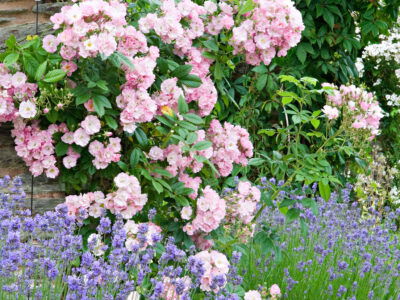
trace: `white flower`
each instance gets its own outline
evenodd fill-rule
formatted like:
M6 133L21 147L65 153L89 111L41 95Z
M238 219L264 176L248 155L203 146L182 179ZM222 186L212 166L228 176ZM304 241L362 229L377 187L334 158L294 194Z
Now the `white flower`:
M88 135L84 129L80 128L76 130L74 134L74 140L75 144L79 145L80 146L84 147L88 144L90 140L90 136Z
M258 291L254 290L249 290L251 291L246 292L244 296L244 300L262 300L261 295Z
M12 80L11 80L14 87L19 87L25 84L27 79L27 77L24 73L20 72L16 72L12 77Z
M181 211L181 215L182 219L187 220L189 220L191 218L192 214L192 208L190 206L186 206L184 207L183 207Z
M85 130L87 134L91 135L99 132L101 128L101 124L99 119L95 116L89 115L81 122L81 127Z
M149 152L149 157L153 160L162 160L164 157L163 150L160 148L156 146L155 146L151 148Z
M19 109L19 113L22 118L33 118L36 114L37 112L36 105L32 102L28 100L28 101L21 102Z
M129 175L125 173L119 173L114 179L114 181L118 188L123 188L128 187L131 183L131 179Z
M126 300L140 300L141 295L138 292L134 291L135 292L131 292L128 296Z
M104 244L101 239L101 236L93 233L88 237L88 241L89 247L94 255L96 256L100 256L104 254L105 253L103 249L104 248Z

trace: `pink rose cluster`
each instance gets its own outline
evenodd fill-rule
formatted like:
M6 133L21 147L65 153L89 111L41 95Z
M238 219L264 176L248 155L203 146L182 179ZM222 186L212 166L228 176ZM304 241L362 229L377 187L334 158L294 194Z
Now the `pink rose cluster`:
M136 177L125 173L120 173L114 178L114 182L117 188L115 192L110 193L105 196L102 192L96 192L70 196L66 197L66 203L70 215L78 216L87 214L90 216L97 218L101 216L106 209L110 210L113 214L120 214L125 219L131 219L134 215L142 210L147 201L147 195L141 193L141 188L139 182Z
M43 48L52 54L56 51L59 44L63 44L60 53L62 57L68 61L76 57L94 57L100 54L108 57L116 51L119 51L125 55L130 56L136 55L137 52L142 52L147 50L147 44L144 35L133 27L127 25L126 18L126 4L116 0L107 1L99 0L89 0L62 7L61 12L56 14L51 17L54 29L62 28L62 31L55 36L51 35L46 36L43 40Z
M231 29L234 25L234 13L238 12L236 11L229 5L225 2L219 2L217 7L217 4L211 1L206 1L204 4L208 14L210 15L208 24L206 26L206 30L209 34L214 35L218 35L223 29L227 29L227 30Z
M113 138L109 138L107 146L103 143L97 140L92 141L89 145L89 152L94 158L92 162L96 169L104 169L111 163L120 161L121 155L120 153L121 149L121 139L117 137Z
M200 37L204 34L204 24L201 16L206 14L207 12L205 8L189 0L184 0L178 3L173 0L163 0L160 9L160 16L152 13L148 14L139 20L139 27L142 32L146 34L153 30L161 38L164 43L170 44L174 43L176 49L180 49L182 51L186 51L191 48L193 40ZM185 27L180 21L184 21L188 24Z
M210 67L213 61L205 57L201 54L203 50L193 47L188 51L184 53L188 58L188 62L192 67L191 74L198 76L201 79L202 83L198 88L193 88L185 87L185 98L188 103L194 101L197 103L198 111L197 113L201 116L206 116L210 114L213 109L218 98L218 94L213 82L209 75L208 77Z
M172 109L176 112L178 112L178 99L184 96L183 91L180 87L177 86L178 79L176 78L165 79L161 84L161 90L152 95L152 99L154 100L157 105L159 109L158 113L161 115L162 114L161 109L162 107L167 106Z
M201 87L195 88L185 88L185 98L187 102L197 101L199 114L205 116L210 114L217 100L217 92L212 81L208 75L212 60L205 58L202 54L203 50L192 46L194 40L202 36L205 32L206 20L207 15L216 11L215 5L212 1L207 1L201 6L189 0L185 0L177 3L173 0L163 0L160 15L154 14L149 14L139 20L139 28L144 33L149 33L152 29L166 44L174 44L175 53L181 57L187 56L189 64L193 67L191 74L199 76L202 81ZM232 14L225 14L220 18L215 17L213 20L213 26L221 29L224 27L228 29L233 26L233 18ZM182 20L189 24L184 26ZM228 5L222 4L223 8Z
M261 194L260 190L256 186L252 186L250 182L240 181L238 185L237 190L231 193L224 197L227 205L227 217L226 219L228 223L232 222L236 222L238 220L244 224L249 224L253 219L256 211L257 205L261 198Z
M202 156L208 159L212 157L212 147L204 150L195 151L191 151L187 153L183 151L184 143L181 142L176 145L172 144L167 146L164 150L156 146L152 147L148 155L151 160L156 161L162 161L166 160L169 165L165 169L174 176L179 176L179 180L184 183L187 188L192 188L194 192L189 196L193 199L196 199L198 189L202 181L200 177L191 177L186 172L188 168L192 173L196 173L200 172L204 165L204 164L196 160L194 156ZM197 140L193 143L195 144L201 141L205 141L206 135L205 130L199 130L196 132L197 136Z
M121 94L116 99L117 106L122 110L120 117L121 124L125 132L132 133L136 130L136 123L148 122L152 121L156 114L157 110L157 104L148 93L147 91L155 81L154 70L157 64L156 61L159 55L158 47L150 47L147 56L136 57L131 60L135 67L133 70L126 67L125 75L126 83L121 88Z
M301 38L301 33L305 28L303 23L301 14L294 6L292 0L254 0L255 8L251 11L245 14L246 19L238 26L233 28L233 34L231 43L234 48L234 54L245 54L247 63L254 65L258 65L262 62L267 66L275 56L285 56L288 50L298 44Z
M8 68L4 64L0 64L0 123L14 120L19 116L23 118L33 118L37 112L34 96L37 91L37 85L32 83L27 83L27 77L23 72L18 72L11 74ZM18 111L14 104L15 101L20 102L19 107Z
M67 154L63 159L63 164L65 168L70 169L76 166L77 165L77 161L80 157L80 154L74 151L72 147L69 147L67 153Z
M217 229L221 222L224 218L226 213L226 205L225 200L220 197L217 192L210 188L210 186L206 186L203 190L203 195L197 199L197 206L196 215L194 219L189 223L185 225L183 229L188 235L192 236L198 233L209 233L214 230Z
M124 226L125 233L126 231L127 238L125 242L125 246L127 250L132 251L136 249L141 251L146 249L149 245L154 247L155 243L153 237L156 233L158 235L162 233L161 227L151 222L143 223L136 223L132 220L128 220ZM146 239L146 242L141 242L138 237L139 229L140 225L144 225L148 228L144 235Z
M86 218L86 216L90 216L96 218L101 217L105 212L105 198L104 194L100 191L91 192L84 194L67 196L65 201L66 207L67 205L69 215Z
M335 119L339 117L339 110L343 110L344 123L349 122L351 127L356 130L365 130L370 135L369 139L373 139L379 132L380 119L384 116L384 113L373 94L353 85L347 86L342 84L339 89L334 85L326 83L322 86L334 88L333 94L327 94L326 97L327 103L322 110L329 119Z
M47 130L41 130L37 121L34 122L30 125L28 125L20 118L13 120L14 128L11 133L14 138L16 146L15 147L18 156L19 156L24 160L30 171L35 177L41 175L44 171L47 177L54 178L58 175L59 170L56 166L56 159L54 154L55 150L54 143L52 136L55 132L63 131L67 129L65 124L55 125L50 125Z
M143 209L143 207L147 202L147 194L141 194L141 187L138 180L135 176L124 173L120 173L114 178L114 182L117 187L116 191L108 194L106 197L105 207L110 210L114 214L119 214L125 219L130 219L139 212Z
M193 256L194 258L202 261L204 265L203 266L205 270L203 275L200 280L200 289L204 291L213 291L218 293L219 287L212 289L211 285L213 280L217 276L221 276L224 278L226 283L226 277L229 271L230 264L225 255L215 250L209 251L202 251Z
M210 127L207 132L207 137L213 144L213 152L211 160L217 167L222 177L228 176L232 171L233 167L233 163L240 164L244 166L247 165L247 159L253 155L253 146L249 138L249 133L242 127L233 125L227 122L224 123L224 127L218 120L214 120L210 123Z
M74 132L67 131L61 138L62 142L70 145L75 143L77 146L86 147L89 143L89 152L94 158L92 161L96 169L105 169L110 163L119 161L121 156L120 152L121 150L121 139L117 137L113 138L109 138L108 145L97 140L90 141L92 136L100 132L101 128L101 123L97 116L89 115L80 123L80 127ZM79 153L74 152L71 147L63 161L64 166L69 169L75 167L80 156Z

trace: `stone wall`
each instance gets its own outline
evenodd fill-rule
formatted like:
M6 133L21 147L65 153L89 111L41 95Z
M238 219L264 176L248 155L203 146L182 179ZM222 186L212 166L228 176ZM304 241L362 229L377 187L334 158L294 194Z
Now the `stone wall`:
M36 2L33 0L0 0L0 49L4 45L4 41L13 33L19 41L25 40L27 35L34 35L36 32ZM24 183L24 189L27 195L27 205L30 206L32 177L29 172L24 163L17 155L14 149L14 142L10 135L11 125L0 124L0 178L6 175L15 176L22 176ZM36 213L51 209L58 204L64 201L63 187L57 181L48 179L44 176L40 176L33 179L33 212ZM38 18L39 22L39 34L43 35L51 32L51 26L48 18L62 7L63 3L41 3L40 1Z
M36 34L36 10L38 13L39 34L43 35L51 32L52 27L49 22L49 17L56 12L58 12L64 3L60 2L50 3L42 3L39 1L38 11L36 8L36 2L33 0L0 0L0 45L3 45L5 40L12 34L15 35L18 41L25 40L27 35L32 35Z
M15 176L21 176L24 182L24 189L27 195L27 206L30 206L31 190L32 176L31 176L22 159L17 156L14 147L14 141L10 134L11 126L2 124L4 125L0 125L0 178L6 175ZM57 204L62 203L64 199L63 187L55 180L50 180L44 176L41 176L33 178L33 212L36 213L54 208Z

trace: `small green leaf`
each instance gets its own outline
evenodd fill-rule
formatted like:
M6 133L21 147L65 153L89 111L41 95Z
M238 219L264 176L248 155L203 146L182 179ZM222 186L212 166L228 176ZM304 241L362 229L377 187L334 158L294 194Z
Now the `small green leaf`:
M268 74L262 74L262 75L258 77L256 84L256 87L258 91L261 91L266 85L268 77Z
M176 196L176 200L177 204L183 207L185 206L189 206L190 204L186 197L180 196Z
M286 105L292 102L293 100L293 98L291 97L283 97L282 100L282 104L285 105Z
M258 131L257 134L265 134L269 136L273 136L275 134L275 130L273 129L262 129Z
M265 161L265 159L261 158L253 158L249 160L248 165L251 166L258 166L262 165Z
M135 132L134 133L135 136L141 146L147 146L148 144L148 139L146 133L140 128L136 128Z
M96 85L96 86L105 91L108 91L109 90L107 86L107 82L104 80L100 80L95 83Z
M59 81L65 77L66 73L66 72L60 69L56 69L51 71L50 71L45 75L44 80L45 82L52 83Z
M307 55L307 54L306 50L303 48L301 44L298 47L297 45L296 54L296 55L299 60L303 65L306 59Z
M178 109L179 113L184 114L188 112L189 110L188 104L187 103L184 97L182 96L181 95L178 99Z
M205 150L211 147L212 145L213 144L209 141L201 141L199 142L192 147L192 149L198 151Z
M240 15L247 14L245 13L249 12L254 9L255 5L253 1L251 0L246 0L240 8L238 14Z
M215 62L217 63L214 66L214 76L216 80L221 80L223 77L223 73L221 64L219 62Z
M188 87L193 88L197 88L201 86L202 82L202 81L198 76L191 74L190 74L185 77L181 79L180 78L180 83Z
M209 40L205 41L204 40L203 44L205 47L216 52L219 50L218 46L214 40L212 39Z
M126 163L122 162L124 161L119 161L117 164L120 168L122 171L126 172L128 171L128 167L127 167Z
M39 81L40 80L41 80L46 70L47 66L47 61L45 61L41 64L40 64L35 74L35 80Z
M112 117L108 115L106 115L105 118L105 120L108 126L113 129L116 130L118 128L118 124L116 120Z
M329 10L325 9L323 15L322 15L327 24L329 25L331 29L333 29L334 23L334 16Z
M287 211L286 216L286 217L289 222L291 222L298 218L300 214L300 209L296 208L291 208Z
M194 114L188 113L183 115L184 119L196 125L199 125L204 124L204 120L199 116Z
M171 77L175 77L179 79L182 79L188 76L190 73L192 69L192 66L190 65L182 65L178 67L171 72Z
M312 119L311 122L311 123L316 130L318 128L320 124L320 120L316 119Z
M4 58L4 59L3 63L8 67L15 63L15 61L16 63L19 57L19 54L17 53L12 53L8 55Z
M163 188L161 184L156 181L155 182L153 179L152 184L156 190L159 194L163 192L164 189Z
M171 173L164 169L158 168L156 169L154 169L153 172L154 172L168 178L172 178L174 176Z
M69 145L60 141L61 142L58 142L55 148L56 155L58 156L62 156L66 154L68 150L69 146Z
M197 139L197 133L193 132L191 132L191 134L190 132L186 138L187 145L188 143L189 145L194 143Z
M319 189L319 192L322 198L326 201L330 200L331 192L329 184L324 183L323 181L319 181L318 185Z
M136 148L132 150L130 157L130 167L132 168L136 166L140 159L142 152L140 149Z
M90 93L86 93L88 94L81 95L76 97L75 103L76 105L77 106L81 104L84 104L85 103L90 99L91 95Z

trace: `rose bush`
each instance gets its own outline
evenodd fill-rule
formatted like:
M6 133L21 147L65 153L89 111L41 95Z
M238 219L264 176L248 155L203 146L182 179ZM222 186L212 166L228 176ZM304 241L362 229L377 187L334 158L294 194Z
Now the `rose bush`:
M217 101L218 94L211 74L217 67L209 51L230 48L240 60L243 54L250 64L269 63L275 55L282 56L299 41L303 27L301 16L290 1L278 2L272 0L216 3L209 1L199 4L188 0L177 3L171 0L163 1L156 7L149 5L128 14L127 5L118 1L88 0L65 6L51 18L56 33L18 45L12 36L7 42L7 51L1 55L1 86L2 90L0 120L13 122L17 154L23 158L35 177L43 173L50 178L59 177L67 186L67 191L72 194L65 199L70 213L87 224L83 233L86 237L93 233L93 224L97 224L101 216L108 215L114 220L116 215L140 223L148 221L147 214L156 210L155 223L188 247L194 242L203 250L213 245L207 235L218 228L225 218L232 219L239 214L245 225L252 220L260 194L257 190L250 210L240 213L241 202L237 203L236 196L224 197L219 194L227 176L237 174L253 155L253 146L248 132L242 127L214 119L211 113ZM239 197L245 197L245 192L240 191Z

